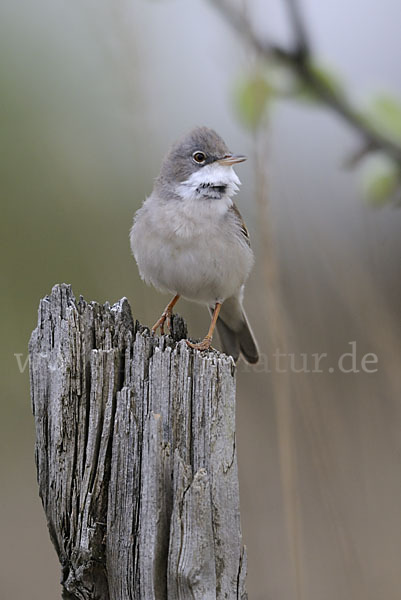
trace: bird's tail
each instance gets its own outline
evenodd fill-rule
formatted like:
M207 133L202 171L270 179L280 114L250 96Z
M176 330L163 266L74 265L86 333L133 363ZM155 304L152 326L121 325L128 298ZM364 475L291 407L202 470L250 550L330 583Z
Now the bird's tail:
M224 301L216 324L220 339L223 351L227 354L232 356L236 362L241 354L247 362L252 364L257 363L259 356L258 348L252 331L249 324L241 303L240 298L233 296Z

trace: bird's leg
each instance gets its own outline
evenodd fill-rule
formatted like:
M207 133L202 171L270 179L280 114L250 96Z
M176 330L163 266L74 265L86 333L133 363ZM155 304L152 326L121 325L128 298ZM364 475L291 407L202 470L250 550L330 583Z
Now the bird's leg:
M167 319L167 325L170 331L171 329L171 320L172 310L174 306L177 302L180 297L178 293L169 303L164 310L161 316L152 327L151 332L155 333L160 326L160 331L163 336L164 334L164 324Z
M195 344L187 340L187 345L192 348L203 351L208 349L211 347L211 343L214 331L219 314L221 307L221 303L217 302L215 306L210 326L207 334L203 340L199 343Z

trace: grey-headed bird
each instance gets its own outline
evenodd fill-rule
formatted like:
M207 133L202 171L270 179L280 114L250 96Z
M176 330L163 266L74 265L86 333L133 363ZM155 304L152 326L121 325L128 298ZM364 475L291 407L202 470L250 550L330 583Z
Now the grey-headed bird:
M256 363L258 359L258 349L242 305L244 285L252 268L254 259L250 244L248 231L232 198L241 183L232 166L245 160L245 156L232 154L220 136L214 131L206 127L198 127L174 144L164 159L152 192L136 213L130 235L131 248L143 280L163 292L168 292L174 296L152 328L153 333L159 328L163 335L165 321L170 328L173 307L181 296L189 300L204 304L209 308L212 316L209 330L202 342L196 344L187 340L188 346L202 351L210 348L214 330L217 326L223 350L237 360L240 354L250 363Z

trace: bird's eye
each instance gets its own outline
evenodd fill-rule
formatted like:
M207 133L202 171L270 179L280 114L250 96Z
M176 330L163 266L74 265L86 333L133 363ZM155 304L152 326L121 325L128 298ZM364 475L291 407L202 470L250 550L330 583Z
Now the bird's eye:
M206 161L206 157L205 153L200 151L195 151L192 156L195 162L199 164L201 164L205 162Z

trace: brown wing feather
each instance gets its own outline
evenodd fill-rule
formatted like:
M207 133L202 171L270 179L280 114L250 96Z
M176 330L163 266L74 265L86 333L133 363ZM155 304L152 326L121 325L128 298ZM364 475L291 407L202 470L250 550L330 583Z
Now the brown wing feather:
M236 205L233 203L230 209L235 215L236 218L241 232L245 239L247 244L250 246L250 239L248 230L244 222L240 212Z

